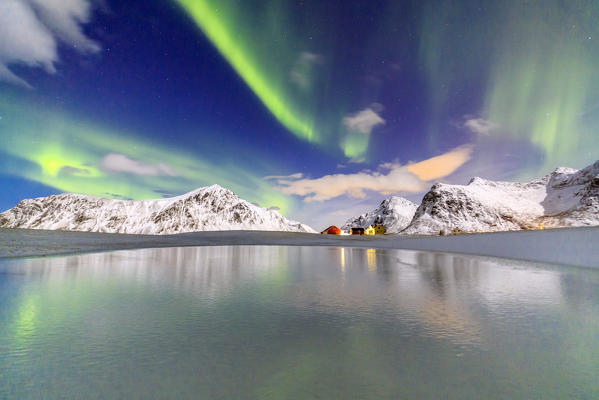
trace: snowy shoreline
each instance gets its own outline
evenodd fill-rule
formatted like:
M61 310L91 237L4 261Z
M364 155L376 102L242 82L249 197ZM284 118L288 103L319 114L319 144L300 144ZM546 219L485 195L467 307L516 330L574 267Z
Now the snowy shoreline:
M599 227L582 227L532 231L519 231L469 234L450 236L411 236L389 235L370 237L320 235L305 233L253 231L223 231L199 232L170 235L137 235L0 228L0 258L49 256L128 249L191 246L258 245L275 245L350 247L359 247L383 249L400 249L456 253L505 258L546 263L599 268Z

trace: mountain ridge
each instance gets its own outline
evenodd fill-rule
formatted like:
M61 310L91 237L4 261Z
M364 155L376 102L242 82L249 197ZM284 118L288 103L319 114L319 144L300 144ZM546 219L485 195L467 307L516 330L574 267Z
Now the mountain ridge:
M23 200L11 209L0 214L0 227L118 233L141 234L168 234L217 230L261 230L270 231L315 232L312 228L299 222L286 219L276 211L264 209L242 199L229 190L218 185L199 188L186 194L170 198L137 201L110 199L71 193L66 193L44 197Z

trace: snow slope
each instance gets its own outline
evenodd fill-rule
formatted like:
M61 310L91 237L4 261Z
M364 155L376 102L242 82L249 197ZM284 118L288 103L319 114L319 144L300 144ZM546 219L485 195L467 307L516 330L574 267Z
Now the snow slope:
M481 232L529 229L539 229L541 222L544 228L599 225L599 161L581 170L566 168L559 168L543 178L526 183L510 182L497 182L474 177L467 186L436 183L424 197L422 203L418 208L411 223L402 233L407 234L437 234L458 229L465 232Z
M354 218L348 219L341 229L348 232L352 227L361 227L366 228L370 225L381 224L385 226L387 233L397 233L407 227L412 219L418 206L410 201L401 197L393 196L382 201L378 208Z
M315 233L314 229L298 222L288 220L275 211L262 208L243 200L229 190L216 185L201 188L181 196L170 198L139 201L130 201L100 198L76 194L63 194L21 201L18 205L0 215L0 227L118 233L141 234L169 234L200 231L233 230L252 230L306 232Z

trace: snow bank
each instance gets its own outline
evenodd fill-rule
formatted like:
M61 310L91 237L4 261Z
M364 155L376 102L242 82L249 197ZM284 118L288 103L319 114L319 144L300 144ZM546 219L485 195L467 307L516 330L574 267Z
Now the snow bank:
M352 236L318 235L304 233L239 231L205 232L161 236L151 235L131 235L12 229L0 229L0 257L52 255L125 249L191 246L256 245L286 245L407 249L440 252L447 252L499 257L537 262L592 267L599 268L599 227L587 227L585 228L568 228L538 231L524 231L458 235L441 237L435 236L414 237L397 235L373 236Z

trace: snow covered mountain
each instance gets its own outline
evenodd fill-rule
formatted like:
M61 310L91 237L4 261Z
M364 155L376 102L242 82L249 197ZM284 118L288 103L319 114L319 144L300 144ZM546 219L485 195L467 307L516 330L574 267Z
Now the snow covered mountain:
M544 228L599 225L599 160L593 164L581 170L566 168L559 168L543 178L526 183L508 182L497 182L474 177L467 186L436 183L424 197L422 203L418 208L410 225L401 234L438 234L442 231L448 233L457 228L465 232L480 232L531 229L539 229L541 222Z
M354 218L348 219L341 229L348 232L352 227L361 227L365 228L370 225L381 224L385 226L387 233L397 233L407 227L412 219L418 206L405 198L393 196L382 201L378 208Z
M306 232L315 233L314 229L298 222L288 220L275 211L262 208L243 200L229 190L216 185L204 187L178 197L139 201L130 201L100 198L76 194L63 194L21 201L17 206L0 214L0 227L101 232L139 234L170 234L200 231L231 230L256 230Z

